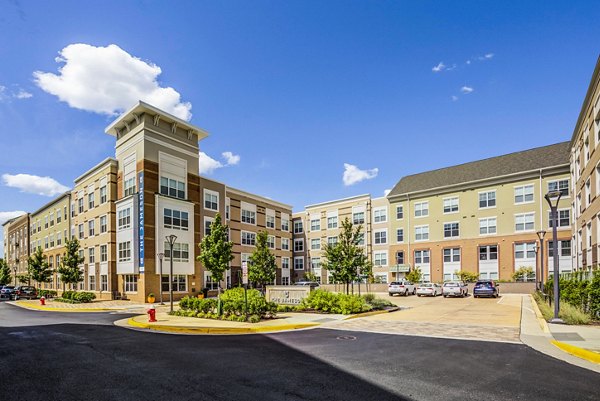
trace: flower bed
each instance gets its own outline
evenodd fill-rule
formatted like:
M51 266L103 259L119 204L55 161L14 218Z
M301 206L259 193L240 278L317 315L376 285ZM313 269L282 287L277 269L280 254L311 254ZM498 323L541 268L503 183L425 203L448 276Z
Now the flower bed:
M387 300L379 299L372 294L367 294L362 296L339 293L335 293L318 289L310 293L308 297L303 299L300 305L295 306L283 305L278 306L278 312L309 311L314 311L323 313L342 314L346 315L366 312L374 310L381 310L395 305Z
M93 301L96 297L95 293L88 292L66 291L58 298L54 299L55 301L60 302L75 304L82 303L89 303Z

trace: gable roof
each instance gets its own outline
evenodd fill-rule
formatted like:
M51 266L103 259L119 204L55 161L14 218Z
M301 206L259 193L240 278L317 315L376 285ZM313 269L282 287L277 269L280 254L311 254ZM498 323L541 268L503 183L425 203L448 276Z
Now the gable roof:
M451 186L469 182L488 179L510 175L522 172L533 171L552 167L568 165L570 153L569 141L504 155L453 166L402 177L388 195L388 198L406 194Z

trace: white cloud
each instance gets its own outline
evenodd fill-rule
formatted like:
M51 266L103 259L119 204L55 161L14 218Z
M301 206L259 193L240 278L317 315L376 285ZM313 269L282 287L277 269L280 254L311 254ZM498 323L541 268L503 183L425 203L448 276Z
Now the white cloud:
M345 186L353 185L364 180L375 178L378 174L378 168L376 168L365 170L361 170L356 166L348 163L344 163L343 182Z
M12 95L16 98L19 99L27 99L32 97L34 96L30 93L22 89L20 89L18 93Z
M221 162L212 158L204 152L199 152L199 170L200 174L211 174L215 170L221 168L238 164L241 158L239 155L236 155L229 151L227 151L222 153L222 156L225 162Z
M23 215L27 213L24 211L8 211L6 212L0 212L0 226L5 223L9 220L22 215Z
M231 152L229 151L227 151L222 153L223 158L226 160L227 165L236 165L238 164L240 160L240 156L239 155L235 155Z
M465 94L469 94L473 92L475 90L471 87L467 86L462 86L464 87L461 87L460 91Z
M451 97L452 101L457 101L459 98L456 96L454 95Z
M432 70L434 72L440 72L446 68L446 67L443 62L439 62L439 64L433 67Z
M66 191L70 189L50 177L43 177L26 174L18 174L14 175L8 174L3 174L2 177L3 184L9 187L18 188L23 192L41 195L50 197Z
M58 75L50 72L37 71L33 73L36 84L43 90L57 97L74 108L110 115L115 115L133 106L138 100L142 100L185 120L191 119L191 103L182 101L179 93L171 87L161 87L157 79L162 71L160 67L133 56L114 44L103 47L97 47L87 44L79 43L69 45L62 49L55 61L64 65L58 68Z
M493 58L494 57L494 53L488 53L483 56L480 56L479 59L482 60L489 60Z
M387 196L391 191L391 189L385 189L384 192L384 196Z
M472 64L471 63L471 60L467 60L466 63L468 65Z

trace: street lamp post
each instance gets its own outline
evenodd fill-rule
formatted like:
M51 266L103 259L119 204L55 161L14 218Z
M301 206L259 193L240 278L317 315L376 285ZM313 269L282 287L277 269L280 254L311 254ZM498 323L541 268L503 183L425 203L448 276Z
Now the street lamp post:
M160 305L164 305L163 298L162 281L163 273L163 269L162 271L164 253L158 253L157 255L159 259L159 264L160 268L159 272L160 276L159 283L159 289L160 287L159 293Z
M542 230L537 232L538 237L540 240L540 252L541 256L540 265L540 280L539 289L543 294L544 290L544 256L545 258L544 251L544 237L546 233L546 231Z
M170 311L172 314L173 310L173 279L172 281L173 275L173 247L177 238L177 236L173 235L168 235L170 236L166 236L166 238L169 244L170 248L170 268L169 281L170 303Z
M554 293L554 317L549 321L552 323L565 323L559 317L560 294L559 289L559 265L558 254L557 231L558 220L557 211L558 204L562 195L561 191L550 191L545 196L551 210L551 216L553 236L553 260L554 270L553 275ZM556 201L553 203L553 198Z

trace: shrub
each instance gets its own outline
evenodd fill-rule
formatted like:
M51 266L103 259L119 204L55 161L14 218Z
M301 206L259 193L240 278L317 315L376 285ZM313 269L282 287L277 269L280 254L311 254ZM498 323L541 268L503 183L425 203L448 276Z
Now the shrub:
M53 290L41 289L38 290L38 295L39 297L52 298L57 296L57 291Z
M590 316L586 315L582 310L568 303L564 302L560 304L559 317L564 320L565 323L574 325L581 324L589 324L591 320ZM548 321L554 317L554 311L553 306L549 306L544 300L540 292L535 292L534 297L545 320Z
M319 289L311 292L308 297L304 298L301 304L301 308L308 309L330 313L335 313L348 314L364 312L372 309L371 305L367 303L363 297L356 295L349 295L338 293L331 293L331 292Z
M249 322L252 323L256 323L260 322L261 318L259 315L254 314L249 317Z
M456 273L461 281L463 281L467 283L472 283L476 282L479 278L479 276L475 273L473 273L465 271L458 271Z
M395 306L393 303L387 300L383 299L376 298L369 302L369 303L375 311L376 310L381 310L385 308L386 307L391 307Z
M526 266L522 266L514 272L512 276L513 280L518 281L522 281L533 280L534 278L534 273L532 267Z
M375 295L371 293L366 293L368 294L363 295L363 300L364 298L365 302L370 303L374 300L376 299Z
M60 298L56 300L69 303L88 303L95 299L96 295L94 293L88 292L65 291Z

